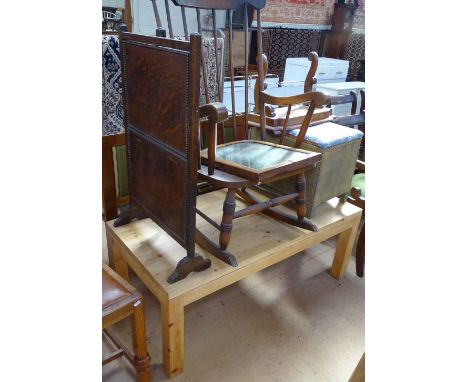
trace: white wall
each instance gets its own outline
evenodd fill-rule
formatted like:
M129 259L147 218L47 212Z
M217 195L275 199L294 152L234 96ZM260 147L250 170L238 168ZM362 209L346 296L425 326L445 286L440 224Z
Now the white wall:
M135 33L147 35L155 35L156 26L156 22L152 5L151 0L132 0L133 26L133 32ZM182 19L180 7L176 6L169 0L172 24L175 36L184 36ZM186 8L186 15L189 34L197 31L197 21L195 9ZM156 2L161 20L164 28L166 29L168 38L169 34L167 26L165 1L163 0L157 0ZM225 12L217 11L217 15L216 20L218 28L225 26L225 21L226 19ZM210 12L201 10L202 26L205 28L210 27L206 22L205 15Z

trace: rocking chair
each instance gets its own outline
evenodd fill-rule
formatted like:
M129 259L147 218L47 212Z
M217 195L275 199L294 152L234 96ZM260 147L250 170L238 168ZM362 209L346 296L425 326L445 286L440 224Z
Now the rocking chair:
M305 217L305 172L320 163L321 154L264 141L266 132L264 107L260 109L261 141L246 139L246 129L237 131L233 82L232 45L229 50L229 66L233 112L233 136L244 138L217 146L217 129L228 117L228 111L222 102L221 79L221 67L217 72L218 86L217 101L199 107L199 93L200 68L205 89L207 85L206 63L201 52L200 36L203 32L200 20L200 10L212 11L214 44L217 43L215 10L224 10L228 12L229 33L232 41L232 16L234 10L243 7L247 15L248 3L257 10L257 32L261 31L260 12L267 0L172 0L175 5L180 6L184 26L186 27L185 8L196 8L199 35L190 35L189 42L122 33L125 122L127 129L130 194L130 201L133 207L120 216L115 225L125 224L133 219L148 216L175 238L187 251L187 256L180 261L168 282L172 283L186 277L190 272L203 270L210 266L210 260L195 254L195 243L226 263L237 267L237 260L227 249L230 239L234 219L261 212L271 217L308 230L317 231L317 227ZM196 208L196 178L211 183L215 188L227 188L227 194L224 202L222 219L220 225ZM296 192L263 201L259 200L246 188L269 182L295 176ZM288 105L308 103L308 110L301 127L302 136L307 129L316 103L322 104L325 97L322 93L307 92L296 96L282 97L281 104ZM196 227L195 212L220 231L219 243L215 243ZM199 118L206 118L209 126L208 148L200 151ZM272 208L292 201L296 203L296 217ZM237 194L249 207L235 211ZM249 111L246 76L245 99L245 128ZM165 78L175 82L172 89L164 88ZM258 41L258 58L262 56L261 32ZM167 25L172 25L170 12L166 2ZM260 91L260 100L270 102L269 96ZM263 90L263 76L260 64L258 77ZM249 29L245 21L244 32L247 40ZM245 62L247 68L248 48L246 43ZM184 27L186 40L189 35ZM217 63L223 61L216 56Z

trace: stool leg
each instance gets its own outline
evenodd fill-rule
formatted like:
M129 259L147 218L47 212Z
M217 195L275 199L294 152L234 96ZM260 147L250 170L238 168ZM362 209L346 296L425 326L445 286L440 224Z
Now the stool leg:
M133 363L136 370L138 382L150 382L151 378L150 361L151 359L147 351L146 333L143 300L143 298L134 304L133 313L131 322L132 326L132 336L134 352L135 354Z
M295 198L296 204L296 208L298 220L301 221L304 219L305 213L305 195L306 185L305 174L301 173L296 175L295 187L299 195Z
M359 277L363 277L364 273L365 251L365 223L364 223L361 230L358 240L356 250L356 273Z

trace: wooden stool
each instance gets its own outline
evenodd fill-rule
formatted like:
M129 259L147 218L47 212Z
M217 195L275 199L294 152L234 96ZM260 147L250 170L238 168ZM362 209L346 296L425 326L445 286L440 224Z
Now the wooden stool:
M150 357L147 351L143 297L139 292L108 266L102 263L102 321L103 331L107 336L118 348L118 350L103 358L102 364L104 365L124 355L132 364L136 370L138 382L148 382L151 380L150 361ZM122 320L131 315L132 334L134 355L106 328Z

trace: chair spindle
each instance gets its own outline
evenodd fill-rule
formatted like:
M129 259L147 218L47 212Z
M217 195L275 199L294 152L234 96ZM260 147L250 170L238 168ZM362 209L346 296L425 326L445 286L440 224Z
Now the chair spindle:
M259 72L257 81L259 81L258 91L262 91L265 90L264 81L264 72L263 61L262 54L263 56L262 38L261 19L260 14L260 10L256 10L257 18L257 56L258 74ZM262 141L266 139L266 125L265 108L261 106L260 111L261 139ZM291 105L288 110L288 115L286 118L286 127L291 107ZM247 13L244 17L247 18ZM247 5L246 6L246 12L247 12ZM282 145L282 139L280 143ZM284 127L284 132L286 129Z
M235 141L237 138L236 114L235 107L234 79L233 56L233 34L232 23L233 11L228 9L229 15L228 21L229 35L229 68L231 88L231 101L232 107L233 129L233 135Z
M249 53L248 38L248 30L249 32L248 23L248 7L247 2L244 5L244 44L245 44L244 48L245 62L244 60L245 66L245 94L244 92L245 97L244 104L245 108L244 113L244 139L248 138L247 133L248 135L248 57Z
M186 17L185 6L181 6L181 10L183 26L184 31L185 39L187 42L189 40L189 36L188 32L187 21Z
M279 144L282 145L283 145L285 134L286 136L286 132L290 115L292 105L288 105L288 107L286 117L284 123L283 128L280 139Z
M158 29L162 28L162 24L161 20L156 3L156 0L151 0L156 21L156 24Z
M212 9L212 14L213 26L212 30L214 41L215 58L216 70L216 77L217 85L216 89L217 93L217 97L214 99L220 102L222 101L221 92L221 86L220 67L218 55L218 43L216 23L216 13L215 9Z
M202 74L204 86L205 94L205 100L207 104L210 103L209 95L208 90L208 82L206 65L204 53L204 45L202 42L201 49L201 60ZM198 29L198 33L202 36L201 18L200 13L200 9L196 8L197 19Z
M171 16L169 6L169 1L167 0L165 0L165 4L167 21L168 25L169 33L170 38L173 39L174 37L173 31L172 24Z

